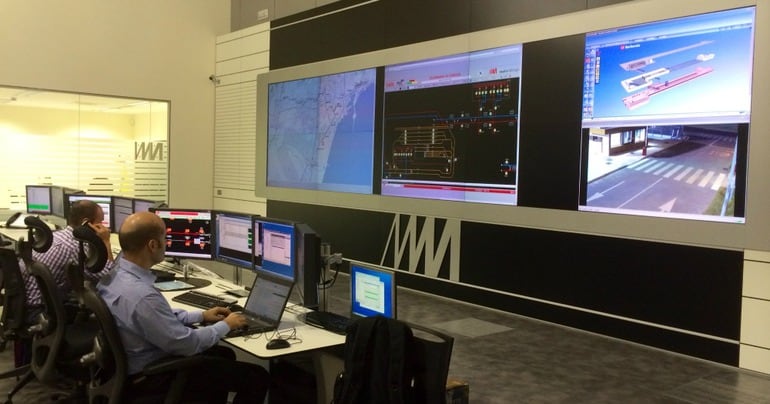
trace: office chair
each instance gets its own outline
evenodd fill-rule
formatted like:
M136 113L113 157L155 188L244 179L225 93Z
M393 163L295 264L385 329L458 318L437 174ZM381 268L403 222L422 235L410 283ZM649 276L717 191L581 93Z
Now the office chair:
M80 300L89 311L93 313L99 325L99 329L93 340L93 351L81 357L81 362L90 368L91 376L87 389L88 400L89 404L121 404L129 402L126 395L129 380L127 356L114 319L105 302L92 285L86 284L80 295ZM136 404L155 403L180 403L188 373L194 371L204 371L202 366L214 359L197 355L186 357L178 357L153 363L145 367L141 373L148 375L152 375L170 372L175 372L175 376L165 395L157 395L146 397L135 397L129 401Z
M344 350L345 368L335 382L333 403L338 404L359 402L363 400L370 400L378 402L388 402L432 404L446 404L446 384L454 338L438 331L422 326L380 316L359 319L348 328Z
M36 324L29 328L32 335L32 352L31 369L37 379L43 383L53 385L62 380L66 380L74 384L70 398L75 399L84 394L84 386L88 379L88 370L79 363L80 357L91 349L91 343L95 330L95 323L86 321L68 322L64 300L49 269L43 264L32 259L32 255L28 248L21 247L21 255L27 269L39 287L43 301L43 310L38 316ZM31 229L30 234L35 230L35 237L52 237L51 229L36 217L28 217L25 221ZM36 240L30 247L47 245L44 240Z
M3 281L3 294L2 299L3 309L0 318L0 350L4 350L8 342L20 345L19 350L24 345L23 341L31 338L27 329L26 316L26 298L24 282L19 265L18 259L15 249L15 243L0 247L0 269ZM17 359L14 369L0 373L0 379L16 377L18 381L8 395L9 402L17 392L32 380L34 376L28 363L22 363Z
M414 367L414 391L416 403L433 404L446 404L446 385L453 346L454 338L441 332L419 325L407 322L413 332L413 352L415 360Z

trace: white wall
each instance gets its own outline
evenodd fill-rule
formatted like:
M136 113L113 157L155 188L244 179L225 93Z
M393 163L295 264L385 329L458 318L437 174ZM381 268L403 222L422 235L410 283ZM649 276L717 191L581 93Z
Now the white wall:
M0 65L0 85L16 86L170 101L170 180L169 203L187 207L208 207L212 206L213 162L214 88L208 77L214 72L215 37L229 31L230 2L205 0L135 0L128 2L93 0L62 1L50 0L3 0L0 4L0 48L3 56Z

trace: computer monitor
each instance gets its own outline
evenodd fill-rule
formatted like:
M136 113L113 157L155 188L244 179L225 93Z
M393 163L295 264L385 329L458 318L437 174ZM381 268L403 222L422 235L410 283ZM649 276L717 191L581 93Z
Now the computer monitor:
M155 208L151 210L163 220L166 228L166 249L165 256L175 258L212 259L212 215L210 210L190 209Z
M94 202L100 206L103 210L104 218L101 224L106 227L112 230L111 222L112 212L112 196L98 195L74 194L68 194L66 206L67 210L66 214L69 215L69 207L74 203L81 200L89 200Z
M321 306L321 302L319 294L319 289L322 282L321 276L323 272L324 266L321 255L321 237L308 225L304 223L296 223L297 257L297 289L301 296L301 305L314 310L318 310Z
M138 199L134 198L133 201L133 212L145 212L150 210L158 205L155 201L142 199Z
M52 209L51 190L50 186L40 185L26 185L26 212L32 214L37 214L48 215L52 214Z
M272 218L262 217L254 217L253 228L257 236L254 251L254 267L257 272L269 273L294 280L296 279L295 229L294 223Z
M112 221L113 225L112 232L119 232L121 226L125 219L133 213L133 199L128 197L124 197L114 196L113 198Z
M215 240L213 244L215 250L213 256L215 260L223 262L244 268L253 269L254 250L254 241L253 216L248 214L220 211L213 212L214 218L214 234Z
M374 265L350 261L350 284L351 318L381 315L390 318L396 318L396 300L397 292L395 275L394 271Z

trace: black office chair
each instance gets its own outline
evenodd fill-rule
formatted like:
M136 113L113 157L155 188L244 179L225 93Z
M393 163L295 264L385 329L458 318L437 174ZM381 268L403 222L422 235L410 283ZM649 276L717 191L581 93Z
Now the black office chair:
M56 385L61 381L71 382L73 389L69 398L74 399L84 395L88 374L87 369L80 364L79 358L91 349L91 344L96 327L93 321L83 321L69 322L64 300L49 269L43 264L32 259L31 249L43 248L46 244L50 246L50 240L46 243L44 237L52 237L51 229L36 217L29 217L24 220L30 228L30 233L35 239L29 246L21 245L20 254L28 271L37 283L43 300L43 310L38 316L36 324L29 328L32 335L31 369L36 379L45 384Z
M80 295L80 300L89 311L93 313L99 325L99 329L93 340L93 351L81 357L81 362L91 368L91 377L87 390L89 404L120 404L128 402L126 395L129 384L127 356L114 319L105 302L92 285L86 284ZM130 401L137 404L154 403L180 403L188 373L195 371L204 371L203 366L210 361L215 359L194 355L194 356L174 358L153 363L144 368L142 373L146 375L152 375L170 372L174 372L175 376L165 395L134 397Z
M413 352L415 359L414 391L415 395L415 403L434 404L446 404L446 385L453 346L454 338L441 332L419 325L407 322L414 334L413 343Z
M24 350L23 346L28 345L25 341L29 341L31 337L27 329L26 316L26 297L24 283L15 249L15 242L0 247L0 270L2 274L3 284L2 302L3 308L0 318L0 350L5 350L8 342L19 345L18 349ZM18 381L8 395L9 401L22 388L34 378L29 363L23 363L17 360L14 368L0 374L0 379L16 377Z
M454 338L448 335L426 327L380 316L359 319L348 327L344 352L345 368L336 381L334 388L334 403L339 404L378 399L378 402L388 402L387 393L397 402L428 404L446 404L446 384ZM404 366L396 369L391 366ZM381 393L387 396L374 396ZM396 376L402 377L399 381Z

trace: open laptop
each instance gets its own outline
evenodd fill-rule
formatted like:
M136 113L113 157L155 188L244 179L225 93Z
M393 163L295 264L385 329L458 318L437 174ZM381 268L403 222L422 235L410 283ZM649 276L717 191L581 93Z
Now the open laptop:
M292 290L294 281L287 279L263 274L259 274L255 280L251 291L248 297L242 313L248 322L246 327L232 330L225 336L228 337L244 336L276 330L278 327Z

